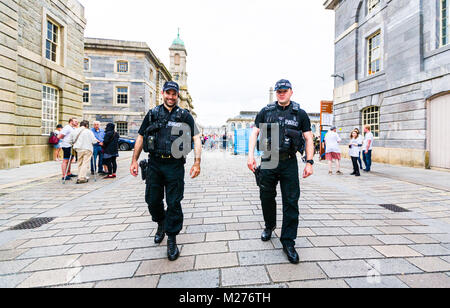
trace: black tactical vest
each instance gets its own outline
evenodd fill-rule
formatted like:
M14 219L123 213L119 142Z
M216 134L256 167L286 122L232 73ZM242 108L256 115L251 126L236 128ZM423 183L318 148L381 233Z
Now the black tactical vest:
M300 152L304 151L304 142L303 135L301 130L299 112L300 114L300 105L292 101L287 111L282 111L277 107L277 103L270 104L264 109L265 115L262 123L273 124L279 124L280 142L279 147L280 153L285 153L294 154L298 151ZM270 144L270 126L268 129L269 142Z
M181 128L181 124L186 122L189 111L178 107L176 111L169 114L169 112L164 110L164 105L159 105L150 111L151 114L149 130L154 132L149 132L148 134L155 137L154 142L154 150L150 146L148 152L152 154L171 155L171 151L173 142L184 134L177 128ZM177 135L172 135L172 129L175 127L177 131ZM180 151L184 150L182 143L180 146ZM189 129L189 140L191 140L191 133Z

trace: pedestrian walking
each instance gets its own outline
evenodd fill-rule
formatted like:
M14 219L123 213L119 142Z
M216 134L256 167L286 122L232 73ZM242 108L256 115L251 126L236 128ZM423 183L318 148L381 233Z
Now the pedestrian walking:
M101 123L99 121L95 121L93 124L93 128L90 130L94 133L95 138L100 141L94 145L93 150L93 158L91 164L91 174L94 174L96 170L97 170L99 174L105 174L105 173L103 169L103 151L102 147L104 139L105 133L105 131L100 127ZM97 165L97 158L98 160L98 167L96 167Z
M74 130L69 137L69 143L73 145L73 149L77 152L78 160L78 178L76 184L83 184L88 182L87 174L93 153L93 145L99 142L95 137L93 133L89 129L89 121L83 121L80 123L80 127Z
M72 157L72 145L68 141L72 132L78 127L78 120L75 118L71 118L68 123L60 132L58 137L61 141L61 147L63 151L63 159L61 167L63 176L62 180L64 181L71 180L72 177L76 177L77 176L71 173L71 165L73 160Z
M374 136L372 132L371 133L371 129L370 125L366 125L364 128L365 136L363 146L363 159L365 166L364 172L371 172L372 158L373 144L374 140Z
M145 197L152 219L158 226L154 241L158 244L162 242L166 234L168 235L167 246L167 254L170 261L176 260L180 253L176 243L176 237L183 228L183 214L181 204L184 195L185 157L191 148L192 141L194 142L195 156L194 164L190 171L191 178L196 178L201 172L200 164L202 147L199 131L190 112L178 106L179 96L179 86L175 81L165 82L163 89L163 97L164 103L149 111L140 128L131 164L130 171L133 176L138 176L138 160L143 149L150 154L144 177L146 181L146 190ZM188 138L178 148L182 153L173 153L172 149L180 138ZM164 192L168 210L164 210ZM178 135L173 135L173 128L177 128ZM179 132L179 127L186 128Z
M259 142L268 144L272 152L278 150L279 154L279 159L274 169L265 168L261 165L259 181L261 202L265 224L265 228L261 236L262 241L269 241L277 224L276 187L280 181L283 204L283 221L280 240L289 261L294 264L299 263L299 257L295 248L299 219L299 208L298 203L300 196L300 188L298 164L296 153L302 146L303 137L306 142L306 166L303 172L303 179L313 175L313 167L314 147L310 120L307 114L299 105L291 100L293 92L291 83L287 80L279 80L275 87L278 101L267 106L258 113L255 122L256 126L253 130L249 143L249 155L247 165L252 172L257 172L256 163L254 155L255 147L263 124L279 127L279 145L272 144L269 138L265 138ZM263 159L263 162L271 161L273 157L268 159Z
M340 170L341 151L339 145L339 144L342 140L341 139L337 133L337 129L334 125L330 130L325 136L325 140L326 152L325 157L328 162L329 168L329 174L331 175L333 174L332 169L332 162L335 161L337 170L336 174L339 175L343 175L343 174Z
M61 143L62 142L61 140L57 138L57 136L59 136L61 131L63 128L64 127L60 124L58 124L55 131L54 132L54 136L56 136L58 142L59 143L57 143L53 145L54 149L54 156L53 156L55 161L60 161Z
M104 165L106 165L107 169L107 175L103 178L108 179L116 178L117 166L117 158L119 155L119 140L120 136L115 130L115 125L112 123L108 123L106 127L105 132L103 143L103 147L104 151L103 160Z
M352 132L350 136L349 151L349 155L351 158L353 166L353 173L351 173L351 175L360 176L360 170L358 164L358 159L360 155L359 136L359 134L357 130L352 131Z

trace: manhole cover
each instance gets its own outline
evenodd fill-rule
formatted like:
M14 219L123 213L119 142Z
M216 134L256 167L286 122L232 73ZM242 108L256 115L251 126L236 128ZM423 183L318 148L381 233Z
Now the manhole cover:
M8 230L22 230L35 229L40 227L54 220L55 218L42 217L40 218L33 218L20 224L13 227Z
M408 210L393 204L380 204L380 206L389 210L393 212L411 212Z

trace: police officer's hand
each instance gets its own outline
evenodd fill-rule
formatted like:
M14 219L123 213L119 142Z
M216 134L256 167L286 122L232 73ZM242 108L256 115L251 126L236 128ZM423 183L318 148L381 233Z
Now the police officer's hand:
M255 172L257 164L256 165L256 161L254 157L253 156L249 156L248 159L247 165L249 169L253 172Z
M131 175L134 175L132 176L137 177L139 174L139 167L137 161L133 161L131 164L130 171Z
M190 174L191 178L193 179L200 175L201 170L200 165L201 164L194 164L191 169Z
M312 175L313 173L313 166L310 164L306 164L306 166L303 173L303 178L305 179Z

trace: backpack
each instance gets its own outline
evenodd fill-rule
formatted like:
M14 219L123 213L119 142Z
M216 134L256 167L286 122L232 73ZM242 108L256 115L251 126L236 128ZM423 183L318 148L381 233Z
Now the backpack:
M59 139L58 139L56 134L53 132L51 132L50 135L49 140L49 144L53 145L57 145L59 143Z

